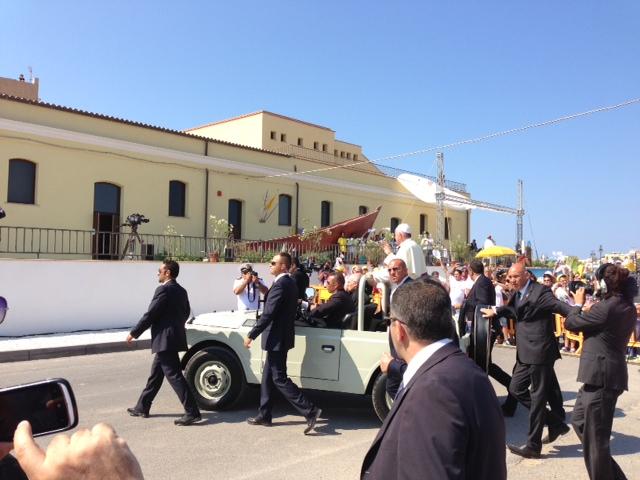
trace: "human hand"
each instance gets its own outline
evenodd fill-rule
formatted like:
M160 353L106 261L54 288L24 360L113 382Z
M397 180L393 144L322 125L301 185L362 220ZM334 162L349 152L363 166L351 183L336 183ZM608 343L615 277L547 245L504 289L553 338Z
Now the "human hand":
M384 352L381 357L380 366L380 368L383 373L387 373L389 365L393 359L393 358L388 352Z
M17 458L22 468L30 480L73 480L124 479L130 480L143 479L143 475L137 460L129 448L125 440L119 437L111 426L100 422L90 430L80 429L70 437L66 435L56 435L45 452L33 439L31 426L28 421L22 421L16 429L14 436L14 444Z
M248 336L244 338L244 344L245 348L249 349L251 347L252 339Z
M127 343L130 344L133 342L134 338L131 334L128 334L126 340Z
M585 303L586 297L585 288L581 287L576 290L576 292L572 294L575 303L580 305L584 305Z
M387 255L393 252L392 251L390 244L386 241L382 240L380 244L382 246L383 250Z
M491 308L483 308L481 309L480 309L483 315L483 318L491 318L495 316L496 316L496 312Z

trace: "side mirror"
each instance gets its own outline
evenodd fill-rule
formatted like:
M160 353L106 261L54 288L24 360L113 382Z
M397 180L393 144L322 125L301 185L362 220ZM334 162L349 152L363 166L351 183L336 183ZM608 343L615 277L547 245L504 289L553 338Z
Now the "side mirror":
M4 320L5 316L8 309L8 304L5 298L4 297L0 297L0 325Z
M315 298L315 289L311 287L309 287L305 289L305 294L307 299L311 299Z

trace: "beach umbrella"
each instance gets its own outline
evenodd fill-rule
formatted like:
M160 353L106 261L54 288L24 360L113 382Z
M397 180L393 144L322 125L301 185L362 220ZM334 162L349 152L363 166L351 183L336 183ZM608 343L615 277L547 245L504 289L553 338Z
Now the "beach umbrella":
M508 247L501 246L495 245L496 246L489 247L481 250L474 258L486 258L506 256L514 256L518 254L512 249Z

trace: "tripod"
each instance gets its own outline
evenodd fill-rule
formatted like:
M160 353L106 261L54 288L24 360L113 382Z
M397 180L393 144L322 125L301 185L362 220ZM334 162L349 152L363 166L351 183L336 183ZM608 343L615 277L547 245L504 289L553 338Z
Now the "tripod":
M144 242L138 233L138 225L126 223L120 226L127 226L131 228L121 256L120 260L126 259L130 260L134 260L136 256L135 252L136 250L136 241L140 242L140 259L142 259L142 247Z

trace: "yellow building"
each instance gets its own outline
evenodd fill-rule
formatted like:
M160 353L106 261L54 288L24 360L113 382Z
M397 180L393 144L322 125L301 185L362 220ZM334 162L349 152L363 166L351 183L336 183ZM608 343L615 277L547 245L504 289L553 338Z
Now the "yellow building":
M435 229L436 214L435 205L427 205L405 190L395 178L386 175L368 161L360 146L335 139L335 132L328 128L263 111L181 132L4 94L0 91L0 202L8 216L0 222L0 252L10 251L7 242L34 242L34 237L8 239L8 226L59 229L80 232L59 241L78 242L77 235L91 235L92 231L116 231L128 215L138 211L152 220L140 226L140 233L162 234L171 230L188 237L210 237L213 233L208 219L210 215L228 219L234 226L234 236L245 239L267 239L285 236L305 228L336 223L383 205L375 225L378 229L406 221L417 232ZM468 241L469 216L467 212L449 211L448 236Z

